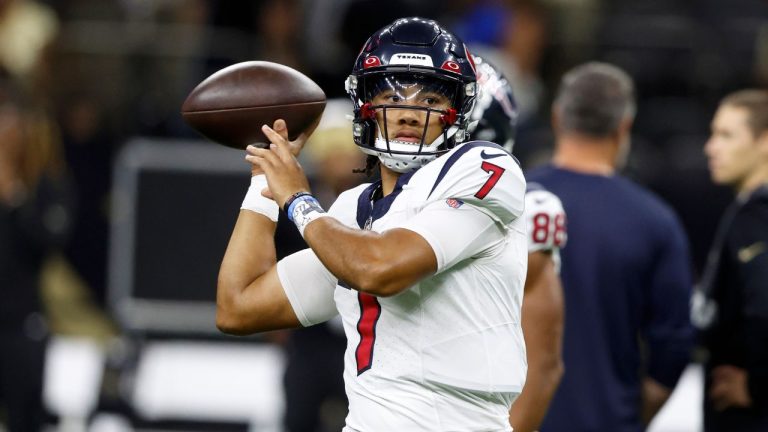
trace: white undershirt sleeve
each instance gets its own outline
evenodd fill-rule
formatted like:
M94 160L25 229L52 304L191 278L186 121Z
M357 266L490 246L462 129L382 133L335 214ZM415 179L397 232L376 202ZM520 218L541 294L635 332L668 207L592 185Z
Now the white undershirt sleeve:
M437 258L438 272L442 271L465 259L472 257L480 257L492 254L495 249L505 241L506 229L486 214L477 208L465 203L458 208L451 207L446 202L441 200L428 205L414 217L398 226L413 231L419 234L430 244Z
M278 277L295 313L302 325L306 327L327 321L338 314L334 299L334 291L337 284L337 278L326 269L311 249L305 249L284 258L277 263Z

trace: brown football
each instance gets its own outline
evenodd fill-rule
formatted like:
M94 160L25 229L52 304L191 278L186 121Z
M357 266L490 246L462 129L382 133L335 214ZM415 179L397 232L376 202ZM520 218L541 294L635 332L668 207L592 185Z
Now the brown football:
M183 104L181 110L183 118L195 130L212 141L234 148L243 149L250 144L263 144L269 142L260 129L265 124L272 126L274 121L281 118L286 121L290 139L294 139L303 132L313 126L320 117L326 104L326 97L322 89L312 80L300 72L284 65L263 61L249 61L231 65L211 75L194 88Z

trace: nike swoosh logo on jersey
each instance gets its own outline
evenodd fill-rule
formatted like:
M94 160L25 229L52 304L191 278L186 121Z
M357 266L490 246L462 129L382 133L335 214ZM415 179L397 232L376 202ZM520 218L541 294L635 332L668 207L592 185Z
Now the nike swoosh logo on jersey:
M502 156L506 155L504 154L506 153L496 154L487 154L484 149L481 152L481 158L486 159L490 159Z
M747 263L766 250L766 244L763 242L757 242L749 246L739 249L737 254L739 261L746 264Z

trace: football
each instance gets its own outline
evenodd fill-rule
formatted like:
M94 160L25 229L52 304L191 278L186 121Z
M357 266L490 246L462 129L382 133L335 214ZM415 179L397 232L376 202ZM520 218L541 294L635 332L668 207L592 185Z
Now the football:
M272 126L274 121L281 118L285 119L291 140L315 125L324 110L326 97L322 89L312 80L300 72L285 65L263 61L249 61L231 65L212 74L193 89L182 105L181 112L185 121L200 134L217 143L234 148L243 149L250 144L265 146L269 141L261 131L261 126L265 124Z

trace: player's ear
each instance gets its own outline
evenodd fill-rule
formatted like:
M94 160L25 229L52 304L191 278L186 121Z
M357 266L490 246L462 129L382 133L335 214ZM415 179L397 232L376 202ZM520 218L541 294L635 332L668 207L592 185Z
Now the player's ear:
M629 117L626 117L621 120L619 124L618 129L619 138L622 139L626 136L630 135L633 123L633 118Z

